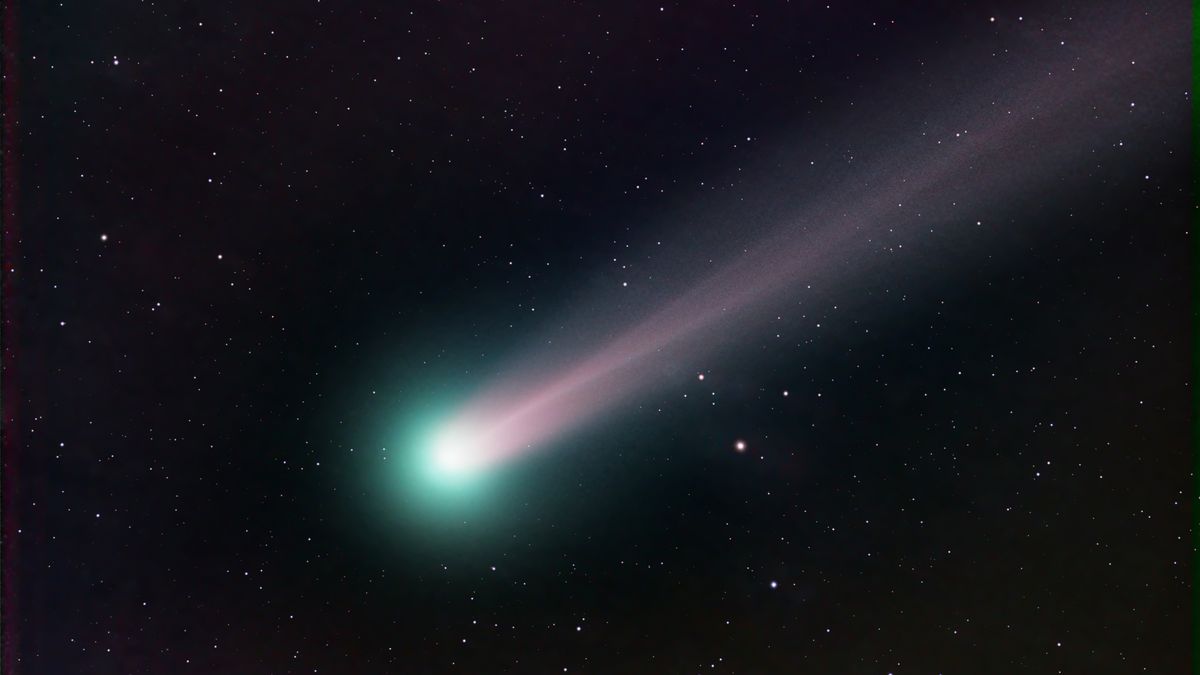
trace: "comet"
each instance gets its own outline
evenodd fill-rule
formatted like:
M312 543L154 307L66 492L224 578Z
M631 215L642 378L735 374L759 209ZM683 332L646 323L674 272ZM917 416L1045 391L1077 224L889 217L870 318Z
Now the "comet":
M1048 189L1069 188L1098 159L1097 148L1116 148L1119 139L1133 139L1146 120L1138 117L1130 97L1147 95L1145 73L1154 72L1154 60L1180 51L1180 45L1160 44L1149 54L1135 34L1153 34L1155 18L1116 9L1106 20L1091 23L1072 38L1083 45L1065 56L1050 42L1031 58L976 85L962 85L969 95L940 109L940 119L916 119L881 104L879 126L894 146L871 162L847 169L835 186L803 197L801 207L778 215L754 243L730 253L708 273L615 332L606 324L603 332L612 336L577 351L564 366L544 373L534 361L517 362L507 374L484 386L438 426L425 449L431 474L445 480L465 480L538 451L628 403L666 386L663 365L694 364L737 345L736 337L764 324L773 315L763 309L818 286L829 298L844 295L885 261L928 270L958 251L1012 245L1011 236L1024 239L1026 232L981 231L979 213L1003 213L1008 203ZM793 190L766 167L759 170L762 181ZM738 229L736 207L725 228ZM802 146L789 154L805 157Z

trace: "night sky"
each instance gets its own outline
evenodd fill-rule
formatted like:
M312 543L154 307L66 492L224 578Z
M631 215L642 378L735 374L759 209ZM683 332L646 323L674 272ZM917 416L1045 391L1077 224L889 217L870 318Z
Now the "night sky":
M3 664L5 673L1180 673L1190 663L1192 552L1191 2L491 2L6 2L4 100Z

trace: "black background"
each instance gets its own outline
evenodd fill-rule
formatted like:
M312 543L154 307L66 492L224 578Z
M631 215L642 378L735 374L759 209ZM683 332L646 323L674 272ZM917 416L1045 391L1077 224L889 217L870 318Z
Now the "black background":
M10 207L6 207L5 662L16 673L692 672L1181 672L1188 657L1191 499L1188 144L1177 98L1141 154L1091 167L1081 184L995 214L1002 222L1049 234L976 259L967 271L913 286L903 306L876 297L818 310L829 329L776 346L771 335L747 337L751 358L724 357L708 365L721 405L671 392L607 419L568 451L539 458L508 491L494 522L471 543L440 543L372 522L371 495L347 449L368 447L391 401L412 401L439 379L465 390L540 339L545 317L576 310L577 290L610 276L627 243L657 238L672 210L704 193L732 201L754 191L753 165L773 142L836 158L854 143L828 131L844 115L887 115L871 94L881 86L936 104L956 94L934 75L988 54L1019 54L1037 30L1066 31L1090 3L983 7L975 3L413 3L23 3L7 9L16 39L6 81ZM735 437L749 440L745 456L729 449ZM1152 4L1185 16L1186 4Z

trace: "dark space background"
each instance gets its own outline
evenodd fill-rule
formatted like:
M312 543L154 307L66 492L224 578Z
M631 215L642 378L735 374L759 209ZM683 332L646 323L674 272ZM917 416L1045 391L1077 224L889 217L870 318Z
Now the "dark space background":
M746 167L773 141L812 139L820 154L841 152L824 125L852 98L869 111L872 86L911 77L912 97L938 98L920 77L982 53L1018 53L1029 37L1013 21L1059 29L1090 3L863 2L859 3L342 3L18 2L7 11L4 297L4 667L10 673L788 673L1181 672L1189 661L1191 632L1190 150L1187 121L1172 112L1153 138L1156 155L1096 166L1079 187L996 216L1047 235L916 289L901 312L860 301L849 316L828 309L830 330L780 350L759 336L752 365L728 357L711 363L720 406L644 404L579 436L575 451L541 458L509 489L486 533L456 542L380 525L351 448L370 448L389 409L443 386L465 389L537 340L546 318L566 309L633 239L653 238L702 181L730 201L755 188ZM1151 5L1187 17L1185 2ZM732 453L732 439L746 437L752 452Z

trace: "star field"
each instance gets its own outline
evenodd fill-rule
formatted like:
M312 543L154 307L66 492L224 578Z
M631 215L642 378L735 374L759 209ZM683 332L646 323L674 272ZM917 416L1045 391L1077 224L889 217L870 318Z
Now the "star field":
M1190 660L1193 468L1190 6L1183 2L853 3L178 3L16 3L4 8L3 667L5 673L1179 673Z

